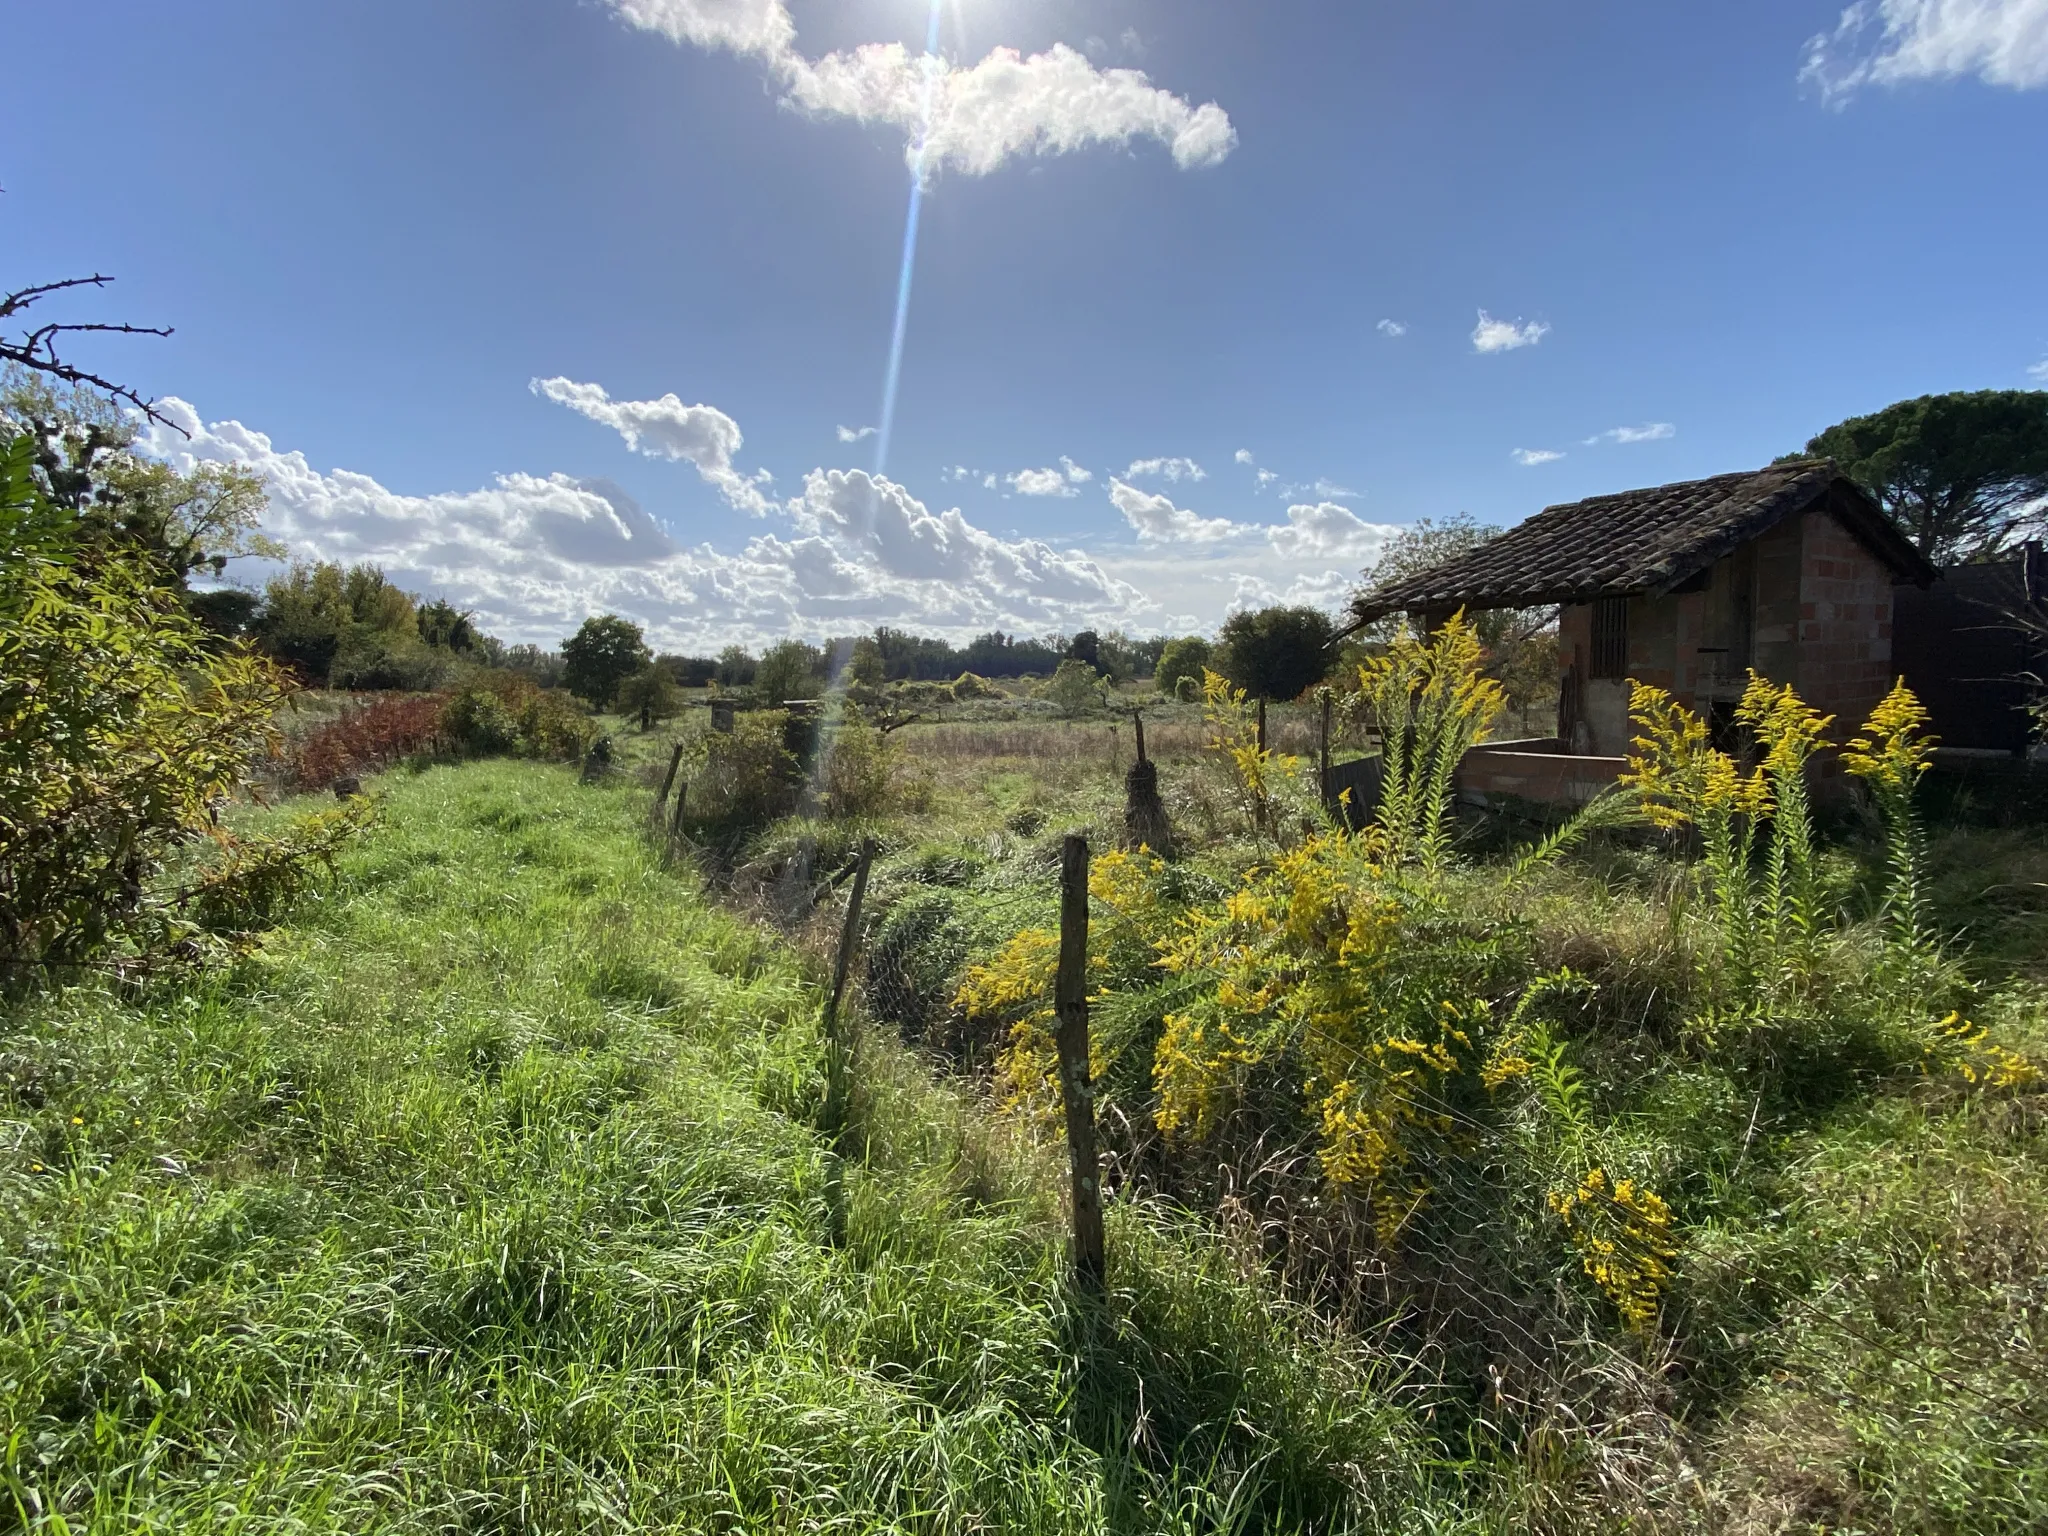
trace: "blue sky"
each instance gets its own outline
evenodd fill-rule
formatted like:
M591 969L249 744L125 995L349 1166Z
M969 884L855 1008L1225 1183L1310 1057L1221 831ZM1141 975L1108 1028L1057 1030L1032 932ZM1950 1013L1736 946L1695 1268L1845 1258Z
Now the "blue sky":
M377 560L406 583L472 605L500 634L551 641L600 608L630 613L673 649L893 623L932 630L1213 627L1233 605L1340 599L1388 526L1461 512L1508 524L1555 500L1759 464L1841 417L1923 392L2040 383L2048 357L2048 0L1725 0L1720 4L1236 4L1217 0L941 0L941 74L923 68L927 0L358 0L330 6L210 0L184 5L9 6L11 85L0 105L0 239L7 286L98 269L121 279L95 314L177 326L170 341L93 344L78 356L177 404L193 438L156 434L161 451L243 459L271 480L274 529L302 556ZM879 423L916 141L926 136L919 246L885 478L868 428Z

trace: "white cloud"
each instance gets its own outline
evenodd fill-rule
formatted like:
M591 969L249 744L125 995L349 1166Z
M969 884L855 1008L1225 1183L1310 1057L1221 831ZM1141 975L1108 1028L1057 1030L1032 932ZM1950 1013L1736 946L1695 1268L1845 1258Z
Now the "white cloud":
M426 496L401 496L359 472L316 472L305 458L234 421L206 424L184 401L166 400L163 412L192 436L156 427L143 440L146 449L179 464L201 459L244 464L264 480L271 501L264 527L302 558L378 562L402 586L447 597L476 611L484 627L507 638L558 641L593 611L618 611L647 624L652 642L669 649L711 649L734 640L751 643L794 633L815 637L888 622L961 637L995 627L1032 632L1097 623L1143 624L1158 610L1145 596L1088 556L1029 539L1003 540L969 523L957 509L934 513L898 484L859 471L815 470L780 512L787 527L750 539L739 553L681 545L617 486L560 475L506 474L483 489Z
M875 426L868 425L857 428L850 428L840 424L836 429L837 440L843 444L851 444L877 434L879 429Z
M1283 484L1278 493L1286 498L1307 494L1325 500L1357 499L1360 493L1320 476L1313 482ZM1277 476L1261 474L1261 488Z
M1634 426L1627 426L1611 429L1584 440L1586 447L1604 442L1623 445L1670 439L1675 436L1675 425L1667 422L1657 422Z
M714 485L731 505L756 516L763 515L774 505L761 489L768 476L743 477L731 462L744 442L736 421L711 405L686 405L673 392L649 401L613 401L601 386L558 377L531 380L530 390L619 432L629 448L650 457L692 462L705 482Z
M1090 482L1094 478L1092 471L1078 464L1066 455L1061 455L1060 465L1069 483L1076 485Z
M1406 324L1390 318L1383 318L1377 324L1376 329L1390 338L1397 338L1406 334L1408 329Z
M1109 498L1142 542L1183 542L1206 543L1228 538L1247 531L1246 527L1221 518L1204 518L1192 511L1178 507L1167 497L1146 492L1112 476L1108 490Z
M2035 364L2027 369L2028 376L2036 380L2048 382L2048 358L2044 358L2041 362Z
M1234 454L1235 462L1241 465L1250 466L1255 463L1254 456L1249 449L1240 448Z
M1268 469L1261 468L1257 472L1257 482L1259 490L1262 491L1280 479L1279 473Z
M1066 472L1060 468L1046 467L1015 472L1003 478L1016 494L1031 497L1073 497L1078 493Z
M1516 463L1525 466L1534 466L1556 461L1566 456L1563 452L1545 449L1534 450L1519 448L1512 451L1512 457Z
M995 473L989 472L982 477L982 485L985 490L996 490L998 483L998 479Z
M2020 89L2048 87L2048 0L1859 0L1842 11L1835 31L1809 39L1800 81L1817 86L1826 102L1841 104L1866 84L1891 85L1920 80L1947 80L1973 74L1987 84Z
M1548 323L1533 321L1525 323L1495 320L1483 309L1478 312L1478 321L1471 338L1475 351L1484 355L1536 345L1550 330Z
M1366 522L1350 509L1337 503L1327 501L1316 504L1296 504L1287 509L1288 524L1269 528L1267 538L1278 552L1291 557L1342 560L1353 566L1365 564L1377 556L1381 544L1397 530Z
M1133 461L1126 469L1124 478L1128 480L1156 477L1172 482L1184 480L1199 481L1207 478L1207 473L1199 463L1187 457L1158 457Z
M629 24L699 48L724 49L763 60L779 83L787 103L807 112L893 126L907 135L906 159L928 173L947 165L973 176L992 172L1014 156L1061 154L1093 144L1122 145L1143 137L1165 144L1183 169L1215 165L1233 150L1238 139L1225 111L1213 102L1199 106L1154 85L1137 69L1100 69L1064 43L1029 56L1001 47L967 68L893 44L867 44L810 61L796 50L794 25L783 0L608 0L616 14Z

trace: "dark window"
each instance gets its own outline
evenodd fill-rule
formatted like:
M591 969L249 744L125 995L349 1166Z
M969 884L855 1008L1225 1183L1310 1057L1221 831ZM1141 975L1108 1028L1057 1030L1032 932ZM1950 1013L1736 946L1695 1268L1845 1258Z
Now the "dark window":
M1628 635L1627 624L1628 598L1601 598L1593 604L1589 676L1594 679L1621 679L1628 674Z

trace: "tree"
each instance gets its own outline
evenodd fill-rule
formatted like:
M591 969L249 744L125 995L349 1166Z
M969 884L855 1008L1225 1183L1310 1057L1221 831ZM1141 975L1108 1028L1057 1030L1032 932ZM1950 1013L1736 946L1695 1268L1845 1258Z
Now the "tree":
M681 693L670 671L657 663L651 663L619 684L616 696L616 708L621 715L638 716L649 722L669 719L678 713L682 705Z
M457 609L442 598L417 606L415 618L419 637L427 646L459 653L467 653L479 648L480 637L474 626L472 613Z
M575 635L564 641L561 648L565 664L563 680L569 691L601 710L611 707L620 684L649 664L652 658L639 626L613 613L587 617Z
M1931 563L1945 566L1993 553L2048 521L2041 504L2048 499L2048 391L1976 391L1924 396L1836 424L1808 441L1806 455L1832 457L1847 475L1865 489Z
M1100 670L1100 638L1097 632L1092 630L1082 630L1070 638L1066 650L1066 656L1082 662L1092 669Z
M1095 668L1075 657L1068 657L1060 662L1047 687L1046 697L1065 715L1078 715L1102 707L1105 702L1103 679Z
M754 680L755 690L764 701L773 704L788 700L814 698L824 691L820 672L824 658L818 649L801 641L792 639L783 641L768 649L761 658Z
M888 678L883 650L877 638L861 637L852 642L841 680L849 696L861 702L871 702L879 699Z
M1378 590L1461 557L1501 534L1500 526L1477 523L1468 513L1459 513L1441 523L1425 518L1396 533L1382 548L1377 561L1363 572L1358 602ZM1552 606L1529 609L1480 610L1467 614L1467 620L1484 645L1491 650L1536 633L1550 623L1556 611ZM1368 641L1388 641L1402 622L1392 614L1366 627L1361 637Z
M759 663L742 647L736 644L725 647L719 655L715 680L722 688L746 687L754 681Z
M1323 679L1333 659L1336 626L1327 614L1315 608L1278 606L1231 615L1222 626L1217 653L1218 668L1235 684L1257 697L1278 701L1292 700Z
M436 652L422 641L413 599L371 564L344 567L333 563L298 565L269 582L255 632L264 647L318 684L361 689L430 689L445 683L451 666L448 652Z
M0 441L24 435L33 440L37 473L51 501L76 513L82 537L91 542L137 546L168 570L180 587L204 570L218 579L228 560L245 554L281 560L285 549L258 530L268 500L261 478L243 466L203 462L183 471L134 453L135 425L114 396L84 385L61 389L17 367L0 376Z
M1154 669L1155 682L1160 692L1172 696L1176 694L1182 677L1198 679L1213 660L1213 646L1205 637L1196 635L1173 638L1165 642Z

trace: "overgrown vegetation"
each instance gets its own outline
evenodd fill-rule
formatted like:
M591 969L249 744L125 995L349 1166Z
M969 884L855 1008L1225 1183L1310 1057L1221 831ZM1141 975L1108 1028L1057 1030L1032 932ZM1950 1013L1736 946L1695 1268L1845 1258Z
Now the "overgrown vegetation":
M96 985L45 998L10 1016L0 1110L12 1132L0 1157L0 1509L30 1531L135 1528L1046 1531L1395 1530L1459 1525L1453 1477L1437 1469L1393 1367L1360 1339L1281 1298L1258 1264L1170 1209L1127 1203L1114 1214L1111 1297L1097 1309L1067 1298L1050 1175L1032 1150L878 1036L864 1043L849 1160L837 1182L813 1123L822 1093L815 982L787 948L680 889L637 835L643 801L538 765L496 762L388 779L385 823L341 862L341 885L236 970L128 1000ZM837 1245L826 1202L836 1187L846 1215Z
M324 860L361 822L352 812L310 817L266 842L239 836L221 814L278 741L274 718L289 689L277 667L243 647L217 648L180 600L174 571L136 543L102 537L74 508L51 501L37 472L37 440L22 433L0 450L0 995L70 978L85 967L104 965L127 971L163 962L198 960L304 882L307 864Z

